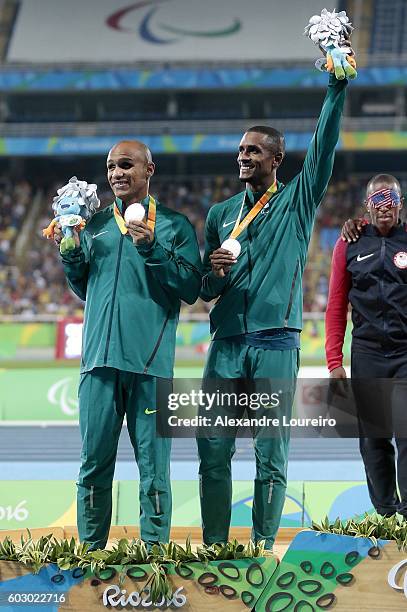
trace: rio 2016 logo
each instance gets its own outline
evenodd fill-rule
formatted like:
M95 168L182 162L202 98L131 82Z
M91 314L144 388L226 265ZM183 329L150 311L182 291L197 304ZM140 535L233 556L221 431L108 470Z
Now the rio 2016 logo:
M123 22L128 15L133 12L148 7L152 7L147 10L140 22L138 28L141 38L150 43L157 44L169 44L177 42L185 37L194 37L211 38L228 36L236 33L240 31L242 27L242 23L239 19L235 18L232 24L220 29L206 30L192 30L184 29L175 25L160 23L155 27L160 29L159 33L153 31L152 21L162 4L172 0L142 0L116 11L106 19L107 26L115 30L122 32L132 32L132 29L123 25Z
M166 609L171 606L177 608L183 607L187 602L186 596L182 593L183 589L183 586L179 587L173 594L171 598L167 599L163 596L161 601L153 603L150 597L150 589L146 586L140 593L136 591L129 593L125 590L116 585L109 585L104 591L102 600L104 606L115 607L120 605L122 609L128 606L137 607L151 608L151 606L158 608L164 607Z
M0 521L12 521L14 520L19 522L26 521L29 517L29 512L25 505L27 504L27 500L21 500L14 508L12 505L6 506L0 506Z

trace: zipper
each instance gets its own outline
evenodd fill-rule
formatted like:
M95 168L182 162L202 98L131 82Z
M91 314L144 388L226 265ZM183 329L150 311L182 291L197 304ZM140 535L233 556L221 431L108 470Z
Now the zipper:
M93 484L90 488L90 509L93 509L94 507L94 488Z
M247 319L248 303L248 293L252 278L252 263L250 247L251 243L251 237L249 225L247 229L248 241L247 246L248 268L248 286L245 290L244 295L244 310L243 317L244 327L245 333L248 333Z
M112 301L110 315L109 320L107 337L106 342L106 346L104 358L104 363L106 364L108 356L109 347L113 318L114 304L118 281L119 269L123 244L124 235L121 234L118 253L116 265L115 279L114 284L112 295Z
M170 311L168 311L164 322L159 335L158 339L150 356L147 361L147 362L143 371L143 374L147 374L148 369L150 366L157 352L161 342L166 325L169 319Z
M270 481L269 488L268 499L267 503L269 504L271 503L273 487L273 481Z
M293 300L295 286L299 268L299 260L297 259L296 267L295 270L291 286L289 301L287 308L286 315L285 313L284 327L288 327L288 322L291 311Z
M380 262L382 269L382 274L380 280L379 287L380 285L381 300L383 312L383 332L384 338L386 341L387 327L387 322L385 312L384 288L385 258L385 239L384 236L381 240Z
M156 513L159 514L160 514L160 506L159 497L159 493L157 490L155 493L156 509Z

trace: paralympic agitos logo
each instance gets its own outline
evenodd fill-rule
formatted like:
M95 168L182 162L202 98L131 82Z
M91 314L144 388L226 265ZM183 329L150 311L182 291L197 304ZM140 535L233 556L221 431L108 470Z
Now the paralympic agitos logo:
M407 559L404 559L393 566L390 570L388 574L388 582L389 586L395 590L404 592L405 597L407 598L407 570L404 574L402 585L399 584L397 580L399 574L404 567L406 571L407 569Z
M129 33L133 32L137 29L142 39L150 43L157 44L171 44L177 42L186 37L214 38L228 36L232 35L240 31L242 27L242 23L239 19L235 18L231 24L219 29L203 30L197 29L186 29L178 26L160 22L158 13L161 5L175 0L142 0L137 2L116 11L106 19L107 26L117 31ZM129 17L136 11L140 11L140 20L137 26L131 25ZM146 8L146 12L141 10Z

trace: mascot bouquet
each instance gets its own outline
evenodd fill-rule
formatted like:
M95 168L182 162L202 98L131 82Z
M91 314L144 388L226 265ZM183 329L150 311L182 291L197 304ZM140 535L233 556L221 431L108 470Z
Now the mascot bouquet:
M52 206L55 216L47 228L43 230L43 235L52 239L54 238L54 228L58 223L61 227L63 237L60 244L60 252L62 254L75 248L74 230L81 231L99 206L100 202L97 196L97 188L96 184L89 184L85 181L80 181L74 175L65 186L57 190L57 196L54 197Z
M316 67L334 74L338 80L344 79L346 77L352 79L357 76L354 53L350 45L349 38L353 28L344 10L337 13L334 9L331 13L327 9L323 9L320 16L316 14L310 18L309 23L306 27L304 33L322 50L326 57L316 61Z

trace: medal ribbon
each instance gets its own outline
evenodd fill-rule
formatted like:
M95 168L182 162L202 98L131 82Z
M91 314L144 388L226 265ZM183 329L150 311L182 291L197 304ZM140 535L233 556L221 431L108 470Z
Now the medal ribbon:
M275 181L267 190L261 197L245 217L242 221L240 221L244 203L245 202L246 192L245 192L243 201L239 216L236 221L235 225L230 235L230 239L236 239L246 228L264 207L268 202L273 194L277 191L277 181Z
M147 225L154 234L155 225L156 221L156 202L153 196L149 195L149 200L147 218ZM128 229L126 228L124 219L120 212L120 211L115 201L114 206L114 216L117 224L121 233L124 235L128 233Z

